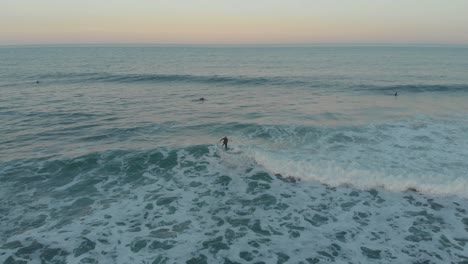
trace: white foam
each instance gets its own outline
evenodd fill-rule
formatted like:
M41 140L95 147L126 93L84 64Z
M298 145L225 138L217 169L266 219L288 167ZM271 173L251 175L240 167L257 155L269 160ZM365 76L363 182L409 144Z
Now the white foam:
M441 263L457 259L455 254L467 255L468 248L442 247L440 241L443 234L451 244L460 245L455 239L466 239L466 234L461 219L467 216L460 211L468 210L466 200L459 198L450 199L435 197L434 201L441 205L442 209L433 209L430 204L432 199L417 193L393 193L380 190L376 193L358 192L348 187L339 187L334 190L313 182L290 183L277 180L255 180L254 176L268 168L288 171L292 168L302 168L302 173L317 169L280 158L281 162L272 158L271 154L259 151L252 157L253 148L238 146L240 152L233 154L210 147L207 155L194 155L185 149L177 152L177 164L165 178L150 163L142 172L142 182L129 184L118 181L125 179L126 175L109 175L108 179L93 186L99 190L99 195L92 197L95 201L85 213L62 225L57 225L63 220L60 215L53 219L50 215L68 206L77 198L62 200L44 196L32 206L47 205L44 209L29 209L29 215L23 215L28 205L16 205L16 210L7 215L8 219L33 218L40 214L49 214L47 222L42 226L11 235L6 242L18 240L25 245L35 241L51 248L59 248L70 253L66 258L66 263L79 263L83 258L90 257L101 263L152 263L158 255L168 259L168 263L183 263L202 254L206 256L208 263L223 263L227 257L232 261L245 262L241 257L241 252L249 252L256 262L277 262L279 252L288 256L291 263L305 262L306 258L321 258L321 262L332 262L330 258L317 252L326 252L338 263L373 261L362 254L362 247L380 251L381 263L408 263L426 259L438 261L434 256L424 255L423 251L438 254L442 259ZM411 235L410 227L431 230L431 239L413 243L406 238ZM75 258L73 252L82 242L83 236L96 243L96 248ZM271 207L251 202L263 195L273 196L276 200ZM152 242L173 241L174 247L165 250L149 248ZM347 171L332 164L325 165L322 171L343 175ZM216 252L209 242L219 238L229 247ZM18 249L0 249L0 263ZM136 243L147 239L147 243L139 252L133 252L131 248ZM190 220L185 230L179 232L173 231L175 226ZM39 253L30 256L33 263L40 263ZM226 176L230 178L229 184L220 184L219 179ZM158 236L152 232L167 228L167 233ZM233 220L243 219L247 224L236 225ZM175 198L167 204L157 202L167 198ZM259 187L255 192L248 191L252 185ZM264 232L255 231L254 225L258 225ZM341 241L336 235L344 231ZM153 209L145 208L151 202ZM228 234L234 235L228 243ZM116 156L119 160L128 158ZM347 180L355 180L354 175Z
M466 174L468 170L468 139L468 124L462 121L456 122L447 122L423 119L393 124L372 124L362 127L325 128L312 130L309 132L295 128L295 133L287 129L261 128L261 132L268 131L274 144L257 144L255 136L258 132L252 134L246 142L244 149L249 156L272 173L279 173L285 176L299 177L306 180L313 180L333 186L350 185L363 189L382 187L394 191L404 191L411 188L424 192L440 195L459 195L467 198L468 178Z
M438 174L428 175L404 174L400 171L396 171L396 173L367 170L356 168L351 165L345 168L334 162L326 161L319 162L319 164L315 161L298 161L281 158L275 158L265 154L258 153L254 154L256 162L273 174L280 174L286 177L289 176L298 177L305 180L314 180L332 186L338 186L349 185L366 190L373 188L384 188L393 191L406 191L410 189L416 189L422 192L438 195L457 195L468 198L468 179L462 176L447 179L446 175Z

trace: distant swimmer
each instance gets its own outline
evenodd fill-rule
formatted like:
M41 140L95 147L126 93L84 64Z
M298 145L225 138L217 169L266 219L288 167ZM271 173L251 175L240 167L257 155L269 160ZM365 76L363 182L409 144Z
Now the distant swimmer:
M37 84L41 82L39 81L38 79L35 83Z
M200 98L191 100L193 101L191 102L204 102L207 100L203 97Z
M398 92L395 92L394 96L398 96Z
M226 151L228 147L227 145L228 143L228 138L226 136L222 138L221 137L220 142L222 141L222 143L223 141L222 146L226 147L225 148Z

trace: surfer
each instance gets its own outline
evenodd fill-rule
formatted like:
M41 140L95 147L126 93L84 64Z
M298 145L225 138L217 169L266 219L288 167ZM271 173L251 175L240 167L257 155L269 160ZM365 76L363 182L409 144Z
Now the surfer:
M197 99L193 99L192 102L199 102L203 103L207 100L203 97L201 97Z
M223 142L222 145L223 146L225 147L225 150L227 150L228 139L226 136L222 138L221 137L220 142L222 141Z
M398 92L396 91L394 95L394 96L398 96Z

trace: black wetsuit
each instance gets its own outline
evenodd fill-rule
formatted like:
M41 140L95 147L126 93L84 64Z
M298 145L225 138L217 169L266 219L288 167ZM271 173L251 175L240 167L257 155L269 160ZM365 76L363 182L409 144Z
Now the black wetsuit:
M224 142L222 144L223 147L224 145L225 149L226 150L227 150L228 138L227 137L223 137L220 141Z

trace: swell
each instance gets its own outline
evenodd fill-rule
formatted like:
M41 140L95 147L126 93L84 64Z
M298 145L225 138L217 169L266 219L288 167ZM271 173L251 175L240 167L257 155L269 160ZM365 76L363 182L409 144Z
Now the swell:
M0 179L5 185L1 189L9 185L8 191L20 190L26 184L34 185L37 193L42 193L52 195L73 195L70 188L66 193L58 190L64 186L73 185L78 179L88 181L91 183L89 190L93 191L92 186L102 181L106 181L110 178L117 180L122 184L141 184L145 173L151 172L159 176L164 177L171 175L169 172L178 166L182 166L179 162L180 157L189 153L193 158L197 159L205 155L209 152L209 145L196 145L183 148L165 148L163 147L141 151L116 149L103 151L93 152L73 157L52 156L37 158L22 158L0 163ZM79 186L81 190L87 186ZM202 164L193 164L199 167ZM4 189L2 195L8 190Z
M101 83L166 83L170 82L185 83L192 83L230 85L248 86L249 85L294 85L292 86L314 85L314 83L287 77L261 77L239 76L205 75L171 74L121 74L99 73L55 73L36 76L39 80L51 82L78 82Z
M213 85L253 86L278 86L301 87L323 87L340 88L335 84L319 81L319 77L309 76L305 77L289 76L239 76L217 75L201 75L179 74L123 74L101 73L55 73L36 76L30 80L40 80L45 82L76 83L122 83L126 84L133 83L195 83ZM353 91L379 92L392 93L396 91L401 92L413 93L430 92L464 92L468 91L468 84L422 84L373 85L375 84L353 86L343 84ZM10 84L4 84L9 86Z
M408 84L404 84L400 85L393 85L385 86L371 85L367 85L357 86L352 89L356 91L379 92L389 93L400 92L412 93L433 92L468 92L468 84L414 84L412 85Z
M91 152L73 157L55 156L50 156L38 158L26 158L16 159L0 163L0 179L7 181L18 181L29 172L36 175L51 176L56 175L59 177L72 176L81 173L92 173L96 174L95 168L109 171L113 175L124 174L130 171L135 173L144 172L144 165L152 168L156 166L163 170L169 170L178 165L178 155L190 155L195 158L199 158L209 153L209 149L212 145L193 145L184 147L160 147L152 149L140 150L112 149L108 150ZM129 170L128 166L135 166L143 170ZM71 170L77 173L66 173ZM105 175L107 173L96 173L101 175ZM122 166L122 164L127 164L127 166ZM118 169L119 173L115 173Z

